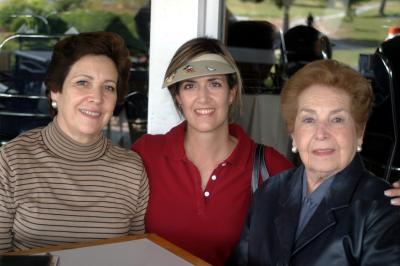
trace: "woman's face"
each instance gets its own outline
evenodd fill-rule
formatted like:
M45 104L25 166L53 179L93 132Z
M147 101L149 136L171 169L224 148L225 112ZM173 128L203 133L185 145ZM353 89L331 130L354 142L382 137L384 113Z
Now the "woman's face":
M91 143L98 137L104 127L109 121L113 113L117 97L117 85L118 73L114 62L109 58L103 55L86 55L73 64L63 84L62 92L51 92L51 100L57 102L58 113L57 118L58 124L64 133L76 141L82 143Z
M217 130L223 126L228 124L228 119L229 107L236 95L236 88L230 89L225 75L212 75L202 77L192 78L181 82L179 86L179 92L176 98L181 107L188 124L188 128L201 132L208 132Z
M352 160L356 152L356 146L362 144L362 136L357 136L356 129L356 125L350 112L351 102L350 96L345 92L336 88L322 85L313 85L302 92L298 98L298 109L295 121L294 131L292 135L294 144L298 149L302 161L305 166L308 178L325 178L333 175L347 166Z

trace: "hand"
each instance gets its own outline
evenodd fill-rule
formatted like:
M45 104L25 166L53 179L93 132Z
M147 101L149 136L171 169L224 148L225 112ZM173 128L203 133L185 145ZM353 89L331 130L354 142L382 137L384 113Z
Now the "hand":
M386 196L391 197L392 197L391 202L392 205L400 206L400 181L398 181L393 183L393 188L391 189L389 189L384 192Z

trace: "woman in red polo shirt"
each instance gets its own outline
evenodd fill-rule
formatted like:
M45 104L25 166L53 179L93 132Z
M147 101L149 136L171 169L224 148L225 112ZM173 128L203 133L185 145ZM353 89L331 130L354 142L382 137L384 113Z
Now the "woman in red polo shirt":
M146 217L146 231L158 234L195 255L214 265L223 265L238 241L251 198L251 177L254 153L256 145L237 124L230 124L236 113L240 112L241 102L242 81L237 67L232 57L222 43L217 40L208 38L196 38L185 43L176 52L166 72L164 85L170 92L179 113L184 117L185 121L173 128L168 133L161 135L143 135L131 148L141 155L148 175L150 186L150 197ZM274 175L293 166L286 158L271 147L265 147L264 154L269 175Z
M146 230L159 235L214 265L223 265L239 238L251 197L251 175L254 153L256 145L238 125L229 123L235 114L240 111L242 83L236 64L227 50L218 40L206 38L196 38L186 43L178 49L167 70L164 86L169 89L177 109L186 120L163 135L144 135L131 147L142 156L149 179L151 189L146 221ZM283 155L268 146L265 150L268 171L271 176L293 166Z

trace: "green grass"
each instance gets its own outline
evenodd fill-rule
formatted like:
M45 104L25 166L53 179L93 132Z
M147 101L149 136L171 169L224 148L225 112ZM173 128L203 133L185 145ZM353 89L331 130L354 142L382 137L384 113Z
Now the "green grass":
M263 2L257 3L249 2L241 0L226 0L226 4L229 10L236 15L248 17L252 19L259 19L272 20L281 19L283 15L283 9L278 8L271 0L264 0ZM310 12L314 15L326 15L333 14L343 11L340 5L335 8L325 8L319 1L311 0L298 0L290 7L290 17L295 19L302 18L306 18Z
M387 31L389 26L400 26L400 0L388 0L385 10L386 17L378 17L378 7L372 10L355 16L352 21L349 20L344 17L317 22L316 27L330 38L334 42L339 44L333 47L333 57L356 68L358 64L358 58L360 53L364 53L369 54L374 52L376 48L387 36ZM254 20L259 19L267 20L279 26L282 22L283 10L278 8L269 0L265 0L261 3L245 2L241 0L226 0L227 7L233 14L247 17ZM304 20L310 12L315 16L325 16L340 13L344 11L343 7L337 4L336 8L325 8L323 5L324 1L308 0L296 0L290 10L290 20ZM361 5L372 3L380 3L380 0L363 1Z
M353 50L342 50L334 51L332 57L337 60L341 62L345 63L349 65L355 69L358 69L358 65L359 55L362 54L372 54L375 52L375 48L359 48L361 49Z
M336 40L348 45L354 45L360 47L355 49L333 49L333 58L344 62L354 67L356 67L358 63L358 57L360 53L365 53L369 54L374 53L379 44L387 38L388 27L393 26L400 26L400 2L389 2L389 3L386 9L386 17L377 17L377 10L372 10L357 16L352 21L340 20L342 21L331 22L331 25L339 25L336 30L331 29L331 34L334 38L333 43Z

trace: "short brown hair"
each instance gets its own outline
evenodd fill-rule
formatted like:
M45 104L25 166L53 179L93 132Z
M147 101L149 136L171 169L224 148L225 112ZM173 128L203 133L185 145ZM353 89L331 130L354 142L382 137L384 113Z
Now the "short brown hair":
M229 110L229 120L232 121L236 115L241 113L242 104L242 100L241 96L242 92L242 80L236 64L233 58L222 42L216 39L205 37L199 37L190 40L185 43L176 51L166 71L164 80L175 72L179 68L186 64L195 57L205 54L217 54L221 56L235 69L236 73L230 74L226 74L228 84L231 90L235 86L237 86L237 92L234 100ZM181 82L179 82L167 87L173 99L176 109L182 114L175 96L179 94L179 86Z
M371 112L373 100L373 92L370 84L361 74L349 67L335 60L325 59L327 60L319 60L309 63L293 75L286 83L283 88L281 95L281 110L289 133L293 132L298 109L298 97L304 90L314 85L323 85L336 88L345 91L351 98L351 114L356 124L357 134L361 135Z
M50 62L45 80L45 84L47 88L47 95L51 103L50 92L62 92L63 84L73 64L86 55L103 55L108 57L114 62L118 72L117 91L117 104L119 105L124 102L124 98L127 92L131 62L129 58L129 52L125 45L124 41L118 34L110 32L88 32L66 37L57 43L54 47L52 57Z

